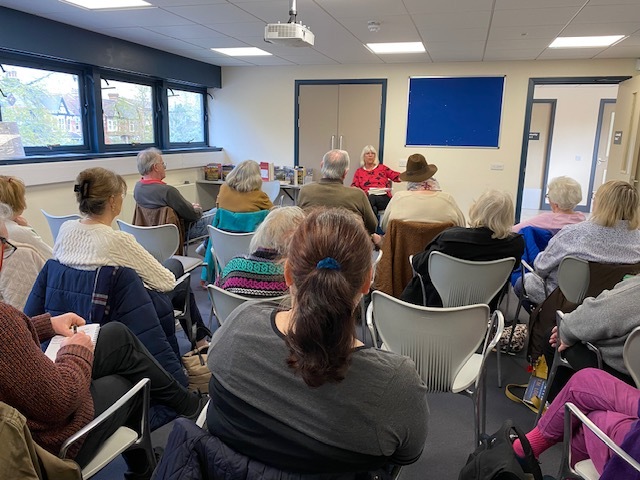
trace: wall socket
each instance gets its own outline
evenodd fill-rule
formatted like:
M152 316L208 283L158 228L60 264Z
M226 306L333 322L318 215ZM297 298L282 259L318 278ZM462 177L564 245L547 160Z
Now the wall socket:
M502 163L493 163L495 164L491 164L490 169L491 170L501 171L504 170L504 164Z
M398 160L398 164L399 168L406 168L407 163L407 159L405 158Z

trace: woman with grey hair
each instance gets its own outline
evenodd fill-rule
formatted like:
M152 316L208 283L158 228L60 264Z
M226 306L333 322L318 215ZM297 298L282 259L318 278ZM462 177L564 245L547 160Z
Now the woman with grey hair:
M582 199L581 185L575 180L566 176L561 176L553 179L549 182L547 196L551 210L551 212L544 212L525 221L519 223L512 227L514 232L520 232L523 228L528 226L540 228L548 230L555 234L563 227L567 225L579 223L586 219L584 214L580 212L576 212L575 208Z
M515 214L513 201L507 193L495 190L488 190L479 197L469 210L469 218L470 228L454 227L447 229L441 233L420 253L415 255L412 262L413 268L423 279L426 296L426 306L441 307L442 301L429 276L428 261L431 253L437 251L461 259L475 261L486 261L512 257L516 259L515 265L519 265L524 249L524 241L521 235L513 233L511 229ZM422 305L423 301L420 279L414 276L401 295L402 300L412 303ZM491 305L494 309L498 298L494 298Z
M377 215L380 211L385 210L391 199L391 195L390 182L400 182L400 173L393 170L384 165L379 163L376 149L371 145L367 145L362 150L360 162L360 167L355 172L351 186L359 188L364 191L367 196L374 212Z
M251 254L235 257L226 265L220 278L216 280L216 285L231 292L248 297L274 297L288 293L288 287L284 278L284 266L282 260L286 253L290 237L305 217L304 211L298 207L281 207L271 211L257 229L250 245Z
M466 223L464 215L451 195L442 191L439 184L434 176L438 169L434 164L428 164L425 157L420 154L413 154L408 158L406 171L399 175L400 180L408 182L407 191L398 192L394 195L386 209L381 222L381 228L386 231L388 225L391 220L398 220L419 222L440 223L450 222L457 226L465 227Z
M253 212L270 209L274 206L266 193L261 190L262 185L262 181L259 164L252 160L246 160L237 165L227 176L225 183L221 187L216 202L218 207L233 212Z

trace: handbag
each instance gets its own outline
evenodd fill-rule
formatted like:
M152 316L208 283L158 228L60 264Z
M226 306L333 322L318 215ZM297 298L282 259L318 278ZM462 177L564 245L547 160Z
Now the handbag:
M182 356L182 363L187 372L189 383L188 387L191 391L203 393L208 393L209 381L211 378L211 373L207 365L207 360L208 346L203 346L199 348L195 348Z
M541 407L541 399L543 398L546 387L548 371L546 361L544 356L540 356L536 362L532 367L531 375L528 384L508 384L505 389L505 394L509 399L518 403L522 403L536 414Z
M499 341L499 347L503 349L502 351L506 351L514 353L520 352L524 347L528 332L528 325L519 323L515 325L515 330L512 337L511 331L512 333L513 326L505 327Z

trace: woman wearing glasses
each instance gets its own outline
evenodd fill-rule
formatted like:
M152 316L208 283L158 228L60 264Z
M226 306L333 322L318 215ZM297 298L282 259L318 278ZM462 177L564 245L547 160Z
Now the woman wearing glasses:
M36 248L31 244L8 239L9 235L6 223L11 222L13 217L12 209L4 203L0 203L0 237L2 256L0 260L0 267L5 271L5 275L0 276L0 300L1 300L19 310L23 309L36 279L46 260Z

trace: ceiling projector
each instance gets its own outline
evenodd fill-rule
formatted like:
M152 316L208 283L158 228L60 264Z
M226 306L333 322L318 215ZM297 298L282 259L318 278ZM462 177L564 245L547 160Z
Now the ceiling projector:
M306 26L301 23L296 23L297 10L296 9L296 0L291 0L289 12L290 17L288 23L270 23L265 26L264 39L267 42L280 45L298 47L313 46L315 38L313 33Z
M314 34L304 25L296 23L274 23L265 25L264 41L287 46L301 47L314 45Z

